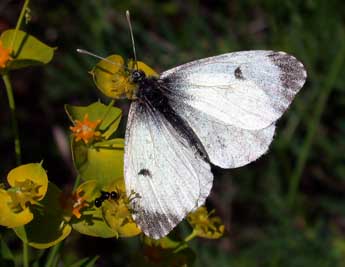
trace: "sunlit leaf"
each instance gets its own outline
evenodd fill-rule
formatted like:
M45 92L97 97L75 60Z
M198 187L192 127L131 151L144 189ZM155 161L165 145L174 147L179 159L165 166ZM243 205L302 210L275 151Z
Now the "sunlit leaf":
M129 61L128 66L125 66L124 61L122 57L118 55L112 55L103 60L102 60L92 69L91 73L94 79L94 81L99 90L107 96L114 99L122 98L126 96L127 98L132 99L135 93L136 85L131 82L130 75L130 71L134 69L133 61ZM137 63L138 69L144 71L147 76L158 76L158 74L151 68L142 62L138 61Z
M110 183L110 182L123 176L124 139L112 139L103 142L97 143L92 147L86 147L83 143L79 142L72 142L72 150L74 163L80 174L83 179L87 180L94 179L98 180L100 185L106 185Z
M22 68L34 65L42 64L46 64L52 60L54 53L55 48L50 47L40 41L36 38L32 36L25 32L18 30L16 36L15 41L12 48L12 41L15 35L15 30L7 30L1 34L0 39L4 46L12 50L12 53L11 53L13 60L8 63L7 68L10 69L15 69Z
M76 120L83 121L85 114L88 114L89 120L93 121L102 120L98 128L101 131L104 138L108 139L117 129L121 119L122 113L121 109L114 107L109 107L99 102L95 102L87 106L79 106L65 105L65 110L72 122Z
M89 206L81 214L83 215L78 219L72 217L71 224L73 229L83 234L92 236L99 237L107 238L116 236L116 232L113 231L104 221L101 209L94 207L93 203L96 197L100 196L100 192L101 188L98 185L98 181L94 180L90 180L81 184L77 189L77 191L84 192L83 195L85 201L89 202Z
M111 98L117 99L123 97L126 91L134 87L134 85L129 83L128 79L128 75L125 70L124 66L124 61L122 57L118 55L112 55L108 57L107 56L106 60L101 60L91 71L94 81L98 89L105 95Z

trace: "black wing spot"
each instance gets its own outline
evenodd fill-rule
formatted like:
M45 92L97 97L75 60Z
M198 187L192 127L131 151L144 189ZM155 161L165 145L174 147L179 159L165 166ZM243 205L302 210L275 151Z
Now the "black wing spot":
M241 67L237 67L234 72L234 74L237 79L244 80L244 77L241 69L239 68Z
M147 176L152 177L151 172L147 169L141 169L138 173L138 175L142 175L146 177Z

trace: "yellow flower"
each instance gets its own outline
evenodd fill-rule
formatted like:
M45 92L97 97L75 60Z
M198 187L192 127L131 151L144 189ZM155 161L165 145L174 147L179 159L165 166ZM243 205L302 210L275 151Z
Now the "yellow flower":
M32 163L30 164L22 165L10 171L8 175L7 180L11 188L7 189L0 189L0 208L1 212L0 221L0 225L6 226L11 228L20 226L28 223L33 219L33 215L30 210L30 206L39 204L38 202L43 199L47 191L48 185L48 178L46 173L40 163Z
M199 208L194 212L188 215L187 219L190 224L193 228L193 232L197 236L210 239L216 239L222 237L224 233L224 226L220 218L216 216L213 216L213 215L215 211L213 210L209 213L206 208L207 207L203 206Z
M5 48L0 40L0 69L3 68L5 68L8 61L12 60L11 55L10 57L11 49Z
M89 119L88 114L85 114L84 119L82 122L78 120L75 121L75 126L71 126L70 129L72 131L75 138L75 141L83 140L85 144L87 144L93 140L99 137L100 137L101 133L98 131L96 131L97 126L101 123L101 120L91 121Z
M117 195L117 199L111 199L105 200L102 206L102 210L103 216L105 221L112 230L116 232L118 237L129 237L137 235L142 232L141 231L134 222L132 218L131 213L129 206L131 200L136 197L134 193L131 196L127 197L125 190L124 180L122 178L116 180L113 184L105 188L105 191L110 192L114 191Z

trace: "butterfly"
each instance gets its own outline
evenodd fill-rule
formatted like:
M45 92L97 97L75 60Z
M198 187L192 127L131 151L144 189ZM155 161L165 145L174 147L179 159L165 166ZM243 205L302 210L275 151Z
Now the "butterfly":
M267 151L274 135L276 122L287 109L295 96L304 85L307 75L303 64L294 57L283 52L258 50L229 53L190 62L163 72L158 78L147 76L140 70L134 70L131 74L132 81L137 85L136 100L131 103L126 130L125 139L124 173L127 194L134 191L141 197L132 200L133 215L134 219L144 233L155 239L165 236L192 211L203 205L212 188L213 178L211 164L224 168L237 168L256 160Z
M135 45L128 12L127 13L135 59L133 66L127 70L130 82L134 87L126 129L125 138L124 175L127 195L137 194L130 202L133 218L144 234L154 239L158 239L166 235L191 212L203 205L211 190L214 176L211 171L211 164L224 168L237 168L254 161L267 152L274 136L276 122L287 109L306 81L307 74L303 64L294 57L284 52L261 50L246 51L229 53L193 61L166 71L157 76L146 74L136 60ZM100 57L79 48L79 52Z

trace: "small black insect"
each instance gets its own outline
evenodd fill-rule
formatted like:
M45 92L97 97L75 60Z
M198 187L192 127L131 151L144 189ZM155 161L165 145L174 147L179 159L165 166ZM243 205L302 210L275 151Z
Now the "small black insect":
M110 195L110 193L103 191L101 191L101 197L104 201L105 200L109 199Z
M116 201L117 200L120 198L120 194L114 191L110 192L110 193L105 191L101 191L101 196L95 199L94 203L97 208L100 208L105 200L107 200L111 199Z
M102 206L103 200L100 198L96 198L94 202L95 206L98 208Z
M113 191L110 193L110 195L111 199L116 200L118 200L120 196L117 192Z

